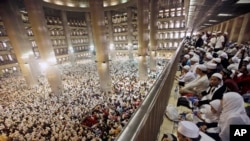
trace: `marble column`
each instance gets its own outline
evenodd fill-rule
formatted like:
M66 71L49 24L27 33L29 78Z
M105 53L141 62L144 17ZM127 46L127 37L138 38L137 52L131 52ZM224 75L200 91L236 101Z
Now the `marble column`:
M128 41L128 46L129 58L130 60L134 60L133 53L133 44L132 40L133 34L132 19L132 10L131 8L127 8L127 14L128 12L127 17L128 15L127 20L128 20L127 23L128 29L127 33Z
M96 61L95 60L96 51L94 47L93 35L91 25L90 13L86 12L84 16L85 16L87 29L88 33L89 42L89 46L92 60Z
M244 19L242 24L238 38L238 41L236 41L240 44L244 42L249 41L250 37L249 38L250 34L249 32L250 30L250 13L248 13L244 15Z
M158 7L158 0L155 0L150 2L150 19L151 17L150 22L150 70L152 71L156 71L156 58L157 42L157 20L159 8Z
M61 74L59 70L56 65L57 64L56 59L53 48L52 43L49 36L49 32L46 26L46 22L42 5L42 1L32 0L24 0L24 2L26 9L29 14L28 14L33 33L34 33L34 38L38 46L41 62L43 64L46 66L45 72L44 72L47 79L51 88L51 90L54 94L59 95L61 94L62 90Z
M68 47L69 60L72 66L74 66L76 62L76 60L74 52L74 48L71 40L70 33L70 29L68 23L67 15L66 11L62 10L61 13L62 19L62 23L64 31L64 33L66 40L66 44Z
M109 66L108 51L109 51L105 38L105 33L103 29L105 28L104 20L104 13L103 0L91 0L90 2L89 0L92 28L94 43L96 51L96 58L97 68L99 76L101 89L104 91L111 91L111 79L109 71Z
M225 25L224 32L228 32L229 22L229 20L225 22Z
M25 79L28 86L33 86L38 84L37 74L38 76L39 74L34 71L35 70L31 68L30 59L30 58L34 58L34 54L32 50L32 47L28 38L27 33L25 29L25 26L21 18L21 17L16 1L5 0L1 0L0 3L0 14L5 27L9 38L17 59L18 63L19 66L23 76Z
M239 35L242 25L244 17L245 16L239 16L241 17L234 18L234 22L232 28L230 36L230 40L234 42L237 42L238 40Z
M145 80L148 78L147 63L147 59L148 41L148 35L146 30L148 27L148 9L149 3L148 5L148 0L137 0L137 4L138 12L137 16L138 20L138 44L139 66L139 79L141 80Z
M107 15L108 27L109 36L108 41L108 45L110 52L109 57L110 55L110 59L115 59L115 55L116 53L114 45L113 36L114 38L113 33L113 26L112 19L112 15L111 11L107 11Z

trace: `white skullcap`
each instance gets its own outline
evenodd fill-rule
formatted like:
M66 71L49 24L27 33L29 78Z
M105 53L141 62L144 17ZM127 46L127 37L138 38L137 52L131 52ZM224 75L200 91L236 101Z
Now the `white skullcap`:
M190 59L190 55L187 54L183 56L185 57L183 58Z
M228 35L228 32L224 32L225 35Z
M187 54L192 55L196 54L192 51L191 51Z
M186 65L182 68L188 71L190 70L190 66Z
M221 31L217 31L217 34L221 33Z
M209 103L211 106L212 107L218 112L221 112L222 108L221 104L221 100L217 99L215 100L213 100Z
M249 63L246 67L248 72L249 74L250 72L250 65Z
M239 61L238 57L232 57L232 62L234 63L238 63Z
M250 58L249 60L249 57L246 57L242 60L245 61L249 62Z
M216 69L217 65L217 64L210 62L206 63L207 70L208 69Z
M211 53L206 53L206 58L210 60L214 58L213 57Z
M221 63L221 58L214 58L213 61L215 61L217 63Z
M191 58L190 61L197 62L199 62L199 58L195 56Z
M216 33L212 33L212 35L216 35Z
M221 57L228 59L228 57L227 53L223 52L220 54L220 58Z
M216 52L218 55L219 57L223 51L221 50L220 50Z
M238 70L238 65L232 64L228 66L227 69L232 70Z
M222 80L222 74L218 73L214 73L212 76L216 77Z
M197 64L197 68L198 68L203 71L207 71L207 67L203 64L199 64L198 66Z
M186 137L191 138L198 138L199 136L199 129L193 122L187 121L181 121L180 123L179 121L178 128L179 129L177 129L179 133Z
M204 48L199 47L198 49L203 52L206 52Z

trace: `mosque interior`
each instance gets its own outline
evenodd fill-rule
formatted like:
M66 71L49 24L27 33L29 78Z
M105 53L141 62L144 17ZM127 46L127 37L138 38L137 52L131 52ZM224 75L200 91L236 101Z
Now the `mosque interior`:
M158 76L173 58L178 62L178 52L184 38L189 37L198 32L212 32L221 31L230 33L230 40L239 43L250 40L250 30L248 26L250 25L250 0L1 0L0 5L0 78L8 77L12 75L23 78L28 87L34 88L42 82L37 77L45 76L52 91L55 95L59 95L63 93L63 87L64 87L61 68L68 65L77 71L79 64L88 62L97 68L88 67L96 71L95 75L98 76L100 90L108 93L112 91L114 84L111 64L119 66L119 62L126 64L126 60L135 61L138 66L136 76L131 71L131 80L135 77L144 82L151 81L151 77ZM167 131L172 132L174 128L174 123L164 120L168 126L158 127L158 131L163 132ZM165 103L175 103L175 99L167 95ZM174 94L173 88L167 91ZM174 64L176 68L172 70L177 70L177 64ZM65 69L64 72L70 71L70 69ZM175 87L173 80L171 86ZM2 99L0 105L4 103ZM171 75L175 75L174 71ZM143 91L147 91L147 87ZM122 67L119 69L126 69Z

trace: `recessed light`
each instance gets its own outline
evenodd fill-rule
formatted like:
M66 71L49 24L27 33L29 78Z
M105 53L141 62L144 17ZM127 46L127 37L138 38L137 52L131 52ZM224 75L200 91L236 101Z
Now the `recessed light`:
M213 24L206 23L203 25L211 25Z
M235 4L249 4L250 2L249 0L240 0Z
M218 16L232 16L232 14L223 13L219 13Z
M219 22L216 20L209 20L209 22Z

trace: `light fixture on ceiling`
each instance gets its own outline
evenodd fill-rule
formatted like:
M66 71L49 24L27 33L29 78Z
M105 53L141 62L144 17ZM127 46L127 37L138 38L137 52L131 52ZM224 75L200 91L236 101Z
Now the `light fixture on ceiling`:
M61 1L58 0L53 2L58 5L62 5L65 4Z
M240 0L235 4L249 4L250 2L249 0Z
M203 24L206 25L213 25L209 23L208 23Z
M217 15L222 17L223 15L224 17L228 16L232 16L232 14L226 13L220 13Z
M219 22L216 20L209 20L209 22Z

